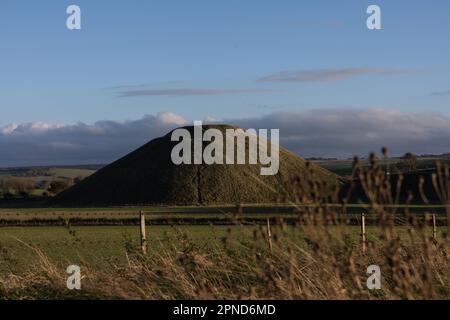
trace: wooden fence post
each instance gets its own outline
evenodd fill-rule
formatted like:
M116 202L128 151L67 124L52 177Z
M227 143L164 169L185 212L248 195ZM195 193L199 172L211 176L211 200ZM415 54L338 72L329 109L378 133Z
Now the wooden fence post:
M142 254L146 255L147 251L146 233L145 214L141 211L139 211L140 223L140 234L141 246Z
M272 242L271 238L270 221L268 217L267 220L267 234L269 247L271 254L272 252Z
M437 235L436 220L436 214L434 214L432 215L433 229L433 239L435 240L437 239Z
M360 237L361 235L361 249L362 253L365 253L366 249L366 238L365 221L365 214L363 213L361 213L361 232Z

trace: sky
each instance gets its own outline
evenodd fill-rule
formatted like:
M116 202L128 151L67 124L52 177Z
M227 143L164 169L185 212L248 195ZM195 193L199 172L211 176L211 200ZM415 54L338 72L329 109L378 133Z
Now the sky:
M198 120L217 121L238 124L280 128L281 144L304 156L346 157L385 145L393 145L393 155L408 151L434 153L450 151L449 133L450 115L450 25L448 21L450 2L446 0L424 1L415 0L277 1L201 1L122 1L49 0L45 1L2 0L0 7L0 146L0 166L108 162L176 126ZM381 8L382 30L367 30L367 6L374 3ZM68 30L66 8L74 3L81 8L81 30ZM125 137L124 127L142 123L141 132ZM401 124L391 122L395 117Z

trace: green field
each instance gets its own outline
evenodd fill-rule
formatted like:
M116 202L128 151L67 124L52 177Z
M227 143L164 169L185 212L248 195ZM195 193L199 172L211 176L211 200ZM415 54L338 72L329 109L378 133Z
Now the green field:
M123 226L119 227L74 227L70 229L62 227L18 227L0 228L0 249L3 253L3 257L0 261L0 270L6 271L9 260L4 258L7 252L15 263L15 267L22 267L26 269L28 264L36 258L36 253L31 247L39 248L51 259L60 264L85 264L100 266L113 262L121 264L126 262L126 248L130 246L135 249L139 249L139 228L134 226ZM222 237L226 235L228 227L222 226L191 226L181 227L159 226L147 226L147 237L151 253L169 249L181 234L185 234L201 247L217 244ZM234 227L236 237L251 237L251 231L250 227Z
M66 178L71 178L73 179L79 177L84 178L94 173L96 171L94 170L89 169L71 168L63 168L57 167L55 168L51 168L48 170L49 174L50 174L57 177Z
M126 263L126 252L139 250L140 246L139 226L104 227L96 226L93 227L71 227L70 229L62 227L14 227L0 228L0 272L9 272L13 267L15 271L25 271L37 260L37 254L34 248L38 248L56 264L60 266L75 264L88 265L95 268L107 267L110 263L121 265ZM203 251L211 252L223 246L223 237L230 237L236 246L244 246L253 240L253 230L260 230L261 226L189 226L146 226L149 256L169 251L175 253L181 250L183 240L189 239L192 243ZM358 246L360 228L357 226L329 227L337 234L347 234L348 239L352 245ZM293 227L289 227L287 232L290 239L300 246L306 246L302 237L302 233ZM377 227L367 227L367 240L376 243L381 243L379 236L381 230ZM408 238L407 227L399 227L395 229L404 240ZM439 232L440 237L445 228L440 227Z
M302 205L260 204L262 205L222 206L182 206L172 207L168 206L160 207L123 207L87 208L0 208L0 226L45 226L70 224L75 225L122 225L137 224L137 219L140 211L144 212L148 224L227 224L234 223L234 219L239 219L242 223L252 224L271 218L295 219L298 215L298 210L303 211L316 208L314 206ZM399 205L395 206L386 206L387 210L396 213L396 220L401 223L406 210L421 217L424 213L436 214L439 221L445 218L445 207L441 205L412 205L408 206ZM344 208L337 204L327 206L338 214L340 219L357 219L363 211L369 220L373 218L370 207L362 204L350 204Z

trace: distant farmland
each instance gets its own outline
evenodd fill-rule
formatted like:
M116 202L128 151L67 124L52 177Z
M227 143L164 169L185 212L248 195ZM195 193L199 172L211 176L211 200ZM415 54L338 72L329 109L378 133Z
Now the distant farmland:
M343 176L349 176L352 172L352 168L353 160L313 160L314 163L325 168L334 173ZM440 161L444 164L450 164L450 159L437 156L435 157L419 157L416 162L416 166L415 171L422 172L429 172L435 170L435 161ZM389 169L393 172L406 170L402 165L402 159L398 158L389 158L381 161L381 165ZM365 167L371 166L368 160L361 160L361 164Z

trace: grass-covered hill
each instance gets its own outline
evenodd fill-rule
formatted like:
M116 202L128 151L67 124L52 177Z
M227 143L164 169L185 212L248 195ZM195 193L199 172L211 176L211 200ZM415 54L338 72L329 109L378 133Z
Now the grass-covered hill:
M261 165L238 164L230 165L174 165L171 160L171 153L173 146L179 142L171 142L171 132L164 136L153 140L136 150L100 170L69 189L61 193L53 199L54 204L61 205L88 206L121 205L154 205L158 204L177 205L203 205L249 203L267 203L279 201L283 195L289 195L293 188L293 181L300 181L301 187L305 190L312 187L305 177L309 174L305 160L284 149L280 148L280 165L279 172L273 176L260 176ZM340 183L338 176L318 166L311 165L314 172L314 179L324 185L335 185ZM227 128L235 128L227 125L204 125L203 130L213 127L220 130L224 133ZM192 132L194 127L184 127Z

